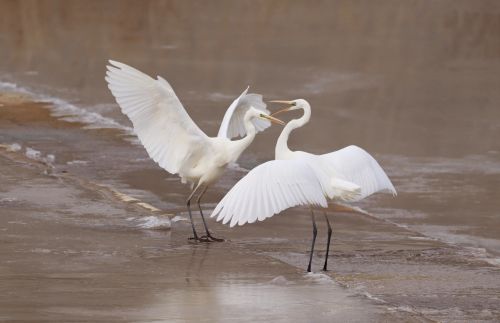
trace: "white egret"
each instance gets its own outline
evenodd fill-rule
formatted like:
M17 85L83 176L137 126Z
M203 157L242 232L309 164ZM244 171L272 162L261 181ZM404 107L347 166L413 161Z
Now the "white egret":
M240 155L253 141L256 133L265 129L273 122L285 125L282 121L270 116L260 94L247 94L248 88L230 105L225 114L217 137L208 137L191 119L168 82L160 76L154 79L138 70L122 63L110 60L105 79L121 110L132 122L134 131L149 155L158 165L170 173L179 175L183 183L190 182L192 191L187 200L187 206L193 232L193 239L200 241L223 241L212 236L209 231L201 209L200 201L208 186L218 179L228 164L236 162ZM199 191L197 202L206 232L206 236L199 237L194 226L190 205L192 198ZM241 135L240 140L230 140Z
M288 104L292 105L273 114L299 109L304 110L303 117L289 121L278 138L275 150L275 160L264 163L256 167L243 178L227 193L214 210L211 216L224 223L230 222L230 226L239 225L261 221L293 206L306 205L310 207L313 227L313 236L308 268L310 273L312 258L317 232L313 208L319 207L328 208L328 200L336 202L340 201L347 202L358 201L376 192L386 191L396 195L396 190L383 170L374 158L364 150L356 146L350 146L327 154L317 155L300 151L291 151L287 145L288 137L293 130L304 125L310 120L311 110L309 103L305 100L299 99L291 101L270 101ZM323 270L327 270L328 255L332 231L328 217L325 211L324 215L328 226L328 233L327 250ZM351 207L334 203L334 210L361 213L358 208Z

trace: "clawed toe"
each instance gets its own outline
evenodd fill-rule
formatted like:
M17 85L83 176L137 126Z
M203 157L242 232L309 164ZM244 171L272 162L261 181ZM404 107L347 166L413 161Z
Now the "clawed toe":
M201 236L199 239L200 242L212 242L212 241L209 236L203 235L205 236Z
M202 242L222 242L226 240L214 237L210 234L206 235L205 235L200 238L201 239L206 239Z
M191 237L188 239L196 242L212 242L209 237L205 236L200 236L202 237Z
M225 239L213 237L212 235L207 236L213 241L216 242L224 242L225 240Z

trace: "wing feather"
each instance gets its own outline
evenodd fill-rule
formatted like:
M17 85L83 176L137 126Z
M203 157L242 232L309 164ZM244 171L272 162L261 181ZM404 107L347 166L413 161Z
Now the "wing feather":
M167 171L174 174L179 172L184 163L199 150L206 149L209 139L193 121L187 113L169 83L164 79L158 76L156 80L136 69L125 64L110 60L105 78L111 91L124 114L131 120L135 132L151 158Z
M271 113L266 108L266 104L263 102L262 95L252 93L248 94L248 86L237 99L234 100L227 110L224 116L218 133L218 137L222 137L230 139L240 136L241 137L245 137L246 133L244 125L244 115L251 106L267 114ZM269 121L256 118L253 118L252 122L256 128L257 132L263 131L271 125Z
M233 187L218 204L210 216L217 217L217 221L221 221L225 224L229 222L231 227L237 224L241 225L263 220L281 212L286 209L299 205L307 205L327 207L327 202L320 183L311 167L305 162L301 160L272 160L257 166L238 182Z
M361 193L356 199L362 199L376 192L383 191L396 195L397 193L392 183L384 171L375 159L362 148L352 145L337 151L319 156L327 171L332 177L341 179L358 185L361 189Z

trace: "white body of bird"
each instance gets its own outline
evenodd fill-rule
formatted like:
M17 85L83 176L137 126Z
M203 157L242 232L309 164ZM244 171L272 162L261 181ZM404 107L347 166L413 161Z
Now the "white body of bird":
M325 201L329 200L347 202L358 201L376 192L385 191L396 195L396 190L383 170L374 158L364 150L356 146L350 146L327 154L317 155L301 151L291 151L287 144L290 133L295 129L304 125L309 121L311 114L310 105L303 99L292 101L284 101L293 105L289 108L276 112L304 109L303 117L289 121L278 138L275 150L275 160L260 165L250 172L228 192L215 208L211 216L217 216L217 220L232 226L270 217L288 208L299 205L310 205L304 199L300 199L313 186L320 187ZM275 183L276 191L269 191L275 186L269 186L266 191L256 192L255 186L250 186L251 177L263 181L262 185ZM306 172L310 176L302 177L299 182L295 175L301 172ZM265 214L256 214L255 209L264 210ZM249 194L259 194L254 199L248 197ZM325 203L315 203L322 206L326 207ZM276 169L285 170L277 174ZM260 176L264 171L268 175ZM281 160L290 162L277 162Z
M228 223L231 227L266 219L288 208L300 205L310 206L313 223L313 243L308 271L311 270L312 254L317 231L312 208L317 207L328 208L328 200L346 202L358 201L376 192L385 191L396 195L396 190L383 170L374 158L364 150L356 146L350 146L327 154L317 155L301 151L291 151L287 144L290 133L295 129L303 126L309 121L311 114L310 104L302 99L291 101L274 101L293 105L275 113L299 109L304 109L303 117L289 121L278 138L275 150L275 160L269 161L254 168L229 191L214 209L211 216L224 223ZM328 245L324 268L326 270L329 246L332 231L326 212L325 217L328 224ZM357 213L365 213L341 204L337 209Z
M188 199L188 208L190 215L189 202L198 188L202 187L198 202L208 186L219 178L227 165L236 161L244 150L251 144L257 132L265 129L270 126L270 121L284 124L279 120L269 116L261 95L255 94L247 94L248 88L230 105L226 112L217 137L209 137L193 122L177 97L173 89L167 81L159 76L155 79L134 68L122 63L109 60L111 65L107 66L106 80L111 91L122 111L132 122L134 131L150 157L161 167L170 173L179 175L183 183L189 182L193 191ZM243 136L238 140L230 140L237 136ZM197 237L193 224L193 236ZM208 237L210 235L204 221Z

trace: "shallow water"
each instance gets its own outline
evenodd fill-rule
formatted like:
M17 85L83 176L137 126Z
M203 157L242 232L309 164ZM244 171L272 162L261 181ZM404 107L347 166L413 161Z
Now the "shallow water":
M400 195L397 199L381 202L376 197L366 203L368 208L381 208L379 214L438 238L480 247L499 254L498 230L500 223L498 189L500 182L500 116L498 87L500 83L500 46L496 21L500 14L500 5L492 1L441 1L437 4L418 1L411 4L395 4L391 1L353 3L346 1L289 4L278 1L257 4L249 2L208 5L180 2L113 2L88 4L78 1L67 3L42 1L35 4L24 2L2 2L0 47L2 51L0 66L3 82L10 81L42 95L50 95L68 100L55 102L60 108L55 115L76 114L96 127L117 127L129 131L129 123L120 113L104 83L104 66L108 58L121 60L152 74L161 74L171 82L193 119L209 134L215 134L225 109L247 84L268 99L304 97L313 104L313 118L309 124L291 137L291 147L319 153L330 151L351 144L357 144L375 155L394 181ZM239 163L248 168L272 157L274 140L280 130L276 127L258 138ZM227 189L241 174L236 173L218 186ZM137 184L143 189L154 189L158 185L148 180ZM146 157L138 146L132 156ZM106 118L78 111L74 108L98 113ZM163 190L161 200L168 200L168 192ZM106 151L114 155L113 146Z
M184 201L189 189L152 163L130 133L130 123L119 111L104 83L105 61L110 58L125 62L153 75L159 74L168 79L193 119L208 135L215 135L224 111L233 99L248 85L267 99L291 99L302 97L310 101L313 109L311 122L291 136L291 147L316 153L328 152L353 143L363 147L377 158L393 181L399 194L395 199L380 194L359 204L376 216L419 234L465 248L464 257L487 258L490 263L496 263L500 254L500 143L498 139L500 132L500 37L500 4L494 1L418 1L402 3L393 1L323 1L290 3L285 1L200 3L179 1L36 2L4 1L0 3L0 92L29 92L31 100L47 102L32 106L7 111L0 127L0 143L16 143L40 151L42 156L55 155L54 169L115 186L128 194L169 212L185 216ZM248 169L273 157L274 143L281 129L274 127L258 137L238 163ZM207 194L205 208L211 208L244 172L231 169ZM280 235L259 225L250 230L258 241ZM297 229L307 238L309 222L305 216ZM288 248L283 261L297 265ZM391 241L392 233L380 232L380 236ZM305 249L308 242L298 241Z

